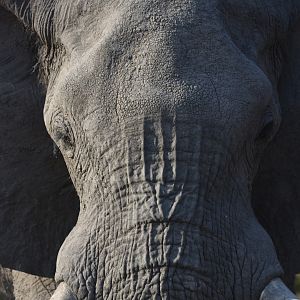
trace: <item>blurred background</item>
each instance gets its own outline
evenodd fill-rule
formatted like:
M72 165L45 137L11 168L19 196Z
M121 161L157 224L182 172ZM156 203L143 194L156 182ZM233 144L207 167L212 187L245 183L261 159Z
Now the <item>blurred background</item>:
M300 275L299 273L296 277L295 284L295 290L297 294L297 296L299 296L300 298Z

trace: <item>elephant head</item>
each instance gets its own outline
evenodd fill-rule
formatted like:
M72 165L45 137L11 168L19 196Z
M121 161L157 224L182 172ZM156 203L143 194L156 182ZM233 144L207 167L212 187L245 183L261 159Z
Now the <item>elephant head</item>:
M294 298L279 278L286 280L300 270L299 258L300 244L300 218L297 181L300 176L297 133L299 128L300 66L300 5L298 0L219 0L129 1L0 0L0 134L0 183L0 263L7 267L44 276L53 276L57 257L55 277L59 287L53 297L59 299L289 299Z

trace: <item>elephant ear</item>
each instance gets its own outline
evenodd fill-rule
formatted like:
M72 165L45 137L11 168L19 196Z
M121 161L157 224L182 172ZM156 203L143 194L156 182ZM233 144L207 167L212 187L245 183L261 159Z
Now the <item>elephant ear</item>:
M279 259L285 271L286 281L291 287L294 274L300 273L300 22L298 21L293 27L288 37L286 46L284 52L284 60L282 73L278 87L279 97L282 113L282 123L279 132L266 150L253 186L253 206L259 220L271 236L276 247Z
M65 238L76 222L77 218L79 202L61 155L54 152L53 143L48 135L43 122L44 88L39 83L37 74L34 72L35 56L32 45L24 28L17 18L0 6L0 263L5 267L37 275L50 277L54 275L57 253Z

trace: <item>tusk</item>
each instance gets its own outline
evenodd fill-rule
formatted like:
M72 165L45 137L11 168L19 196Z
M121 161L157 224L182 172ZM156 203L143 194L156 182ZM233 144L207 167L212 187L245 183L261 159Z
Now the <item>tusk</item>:
M299 298L290 291L282 281L281 279L277 278L276 278L267 285L263 291L261 295L260 300L299 300Z
M66 283L65 282L61 282L50 299L51 300L77 300L77 298Z

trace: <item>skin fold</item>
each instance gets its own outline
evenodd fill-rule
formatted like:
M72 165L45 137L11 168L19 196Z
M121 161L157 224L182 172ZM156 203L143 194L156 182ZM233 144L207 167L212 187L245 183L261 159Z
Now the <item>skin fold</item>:
M231 0L117 1L10 1L0 0L4 12L2 18L13 18L25 27L17 27L15 36L3 31L0 37L10 38L15 46L20 39L30 40L27 45L29 66L36 66L30 77L34 99L41 99L45 126L62 155L79 199L79 215L67 175L56 176L65 169L53 162L47 173L48 190L56 190L56 200L48 199L48 193L38 194L48 209L45 218L48 230L37 230L37 240L42 233L49 247L36 256L43 262L48 254L53 260L60 246L57 258L55 278L60 287L56 299L258 299L267 285L280 276L292 277L297 269L284 273L292 263L279 260L286 253L272 226L273 217L267 218L270 205L258 199L272 199L271 195L265 196L265 186L257 184L253 198L253 182L258 168L268 168L268 162L260 163L264 151L279 129L282 117L281 99L291 80L281 80L289 56L285 44L298 45L291 36L298 28L299 2L278 0L246 1ZM30 85L21 75L17 82L3 78L2 82L14 82L15 87ZM43 274L52 272L45 262L44 272L37 267L29 272ZM0 249L0 262L9 260L9 255ZM46 158L60 155L56 150L51 153L48 143ZM61 206L59 217L56 217L54 201ZM27 268L20 255L19 269ZM50 162L46 159L35 162L40 166ZM19 64L6 61L12 70ZM15 55L17 63L22 56ZM3 51L6 58L9 51ZM22 220L28 221L27 214Z

